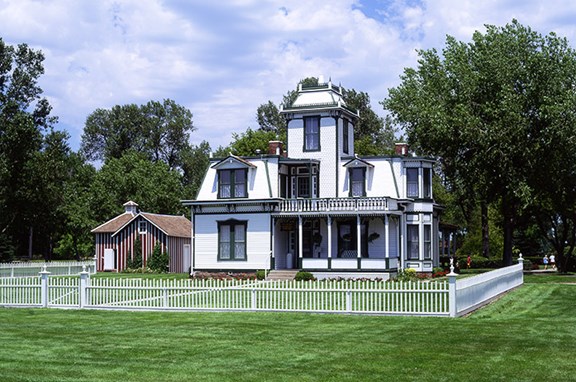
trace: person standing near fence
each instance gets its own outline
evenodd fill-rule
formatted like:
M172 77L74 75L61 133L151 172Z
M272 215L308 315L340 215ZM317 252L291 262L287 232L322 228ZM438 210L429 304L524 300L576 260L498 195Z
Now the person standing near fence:
M556 270L555 255L552 254L549 259L550 261L551 268L552 270Z
M547 270L549 259L547 255L545 255L543 259L544 269L545 270Z
M467 269L470 269L471 265L471 257L469 254L467 257Z

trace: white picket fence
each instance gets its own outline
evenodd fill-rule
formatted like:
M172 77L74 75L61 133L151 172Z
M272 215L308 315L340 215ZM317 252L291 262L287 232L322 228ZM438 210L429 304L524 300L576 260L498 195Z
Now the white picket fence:
M84 268L91 274L96 274L96 259L92 260L80 261L62 261L40 262L20 262L0 263L0 277L37 277L43 268L45 268L53 275L79 275Z
M79 277L52 277L49 271L42 271L38 278L0 278L0 306L59 307L70 307L94 309L129 310L245 311L305 312L436 316L460 316L487 303L497 296L523 283L522 263L472 277L459 279L452 272L447 281L408 282L333 280L300 282L288 281L220 280L178 280L127 278L90 278L89 271L82 272Z

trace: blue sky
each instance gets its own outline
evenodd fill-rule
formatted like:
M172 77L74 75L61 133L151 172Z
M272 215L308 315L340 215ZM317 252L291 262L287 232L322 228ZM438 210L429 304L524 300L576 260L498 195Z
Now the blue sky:
M41 86L59 118L58 128L69 131L71 148L78 149L86 117L96 109L169 98L192 111L196 130L190 139L195 145L206 139L213 148L230 143L232 133L258 127L255 117L257 106L270 100L278 104L287 91L294 88L301 78L321 75L343 85L370 94L375 112L385 115L378 103L387 96L388 89L397 85L403 68L416 66L416 49L442 48L447 34L468 42L475 30L484 30L483 24L505 25L514 18L543 34L553 31L576 45L576 2L569 0L487 0L483 1L455 0L334 0L328 1L306 0L278 1L236 0L208 1L160 0L90 1L68 0L0 0L0 37L8 44L25 43L45 53L45 74L41 80Z

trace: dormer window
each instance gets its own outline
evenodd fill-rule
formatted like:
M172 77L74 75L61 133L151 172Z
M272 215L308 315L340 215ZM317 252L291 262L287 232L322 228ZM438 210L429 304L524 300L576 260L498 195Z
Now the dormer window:
M304 151L320 151L320 117L304 117Z
M243 198L247 197L247 169L224 169L218 171L218 198Z
M373 168L374 166L369 162L356 156L356 157L347 162L344 166L348 169L348 188L350 197L362 197L366 196L367 192L367 176L368 170Z
M350 191L349 195L352 197L361 197L366 196L365 178L366 178L366 167L355 167L353 168L349 168L349 173L350 185L349 189Z

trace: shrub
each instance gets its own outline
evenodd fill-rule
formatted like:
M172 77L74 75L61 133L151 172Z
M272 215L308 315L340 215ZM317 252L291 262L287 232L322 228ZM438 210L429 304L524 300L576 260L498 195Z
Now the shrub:
M148 261L147 266L152 270L157 273L163 273L167 271L168 266L169 262L169 258L167 252L162 252L160 243L158 241L154 247L154 248L151 256Z
M137 270L142 268L142 248L141 241L139 236L137 236L133 244L134 252L129 251L126 261L126 268L124 272L130 273L134 273L133 270Z
M256 273L256 279L259 280L264 280L266 276L266 271L264 270L258 270Z
M418 279L417 273L415 269L409 268L403 270L399 270L396 279L398 281L414 281Z
M297 281L315 281L316 279L311 272L300 271L296 274L295 279Z

